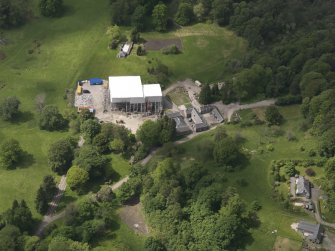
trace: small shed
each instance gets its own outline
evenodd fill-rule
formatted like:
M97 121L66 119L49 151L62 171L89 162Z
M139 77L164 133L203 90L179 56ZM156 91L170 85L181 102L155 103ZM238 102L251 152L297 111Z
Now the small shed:
M92 78L89 80L91 86L92 85L102 85L103 83L103 79L99 78Z

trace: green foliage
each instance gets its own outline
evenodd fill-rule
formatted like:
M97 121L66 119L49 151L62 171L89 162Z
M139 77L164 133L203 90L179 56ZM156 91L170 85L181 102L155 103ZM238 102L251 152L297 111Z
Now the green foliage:
M302 97L311 97L315 96L319 94L326 89L327 85L327 81L326 80L323 76L322 74L315 72L310 72L304 75L303 75L302 79L300 83L300 86Z
M235 141L229 137L226 137L220 141L216 142L214 146L213 152L213 156L216 163L221 166L233 166L239 163L240 157L241 159L241 154L239 148L239 147Z
M10 225L6 225L3 229L0 230L0 250L7 251L19 251L23 249L23 239L21 235L20 230L15 226Z
M145 7L141 5L138 5L134 11L134 13L132 15L131 21L132 25L135 29L139 31L143 31L145 27L145 23L146 11Z
M89 173L90 178L96 177L100 177L104 174L105 170L105 166L107 165L108 161L108 159L101 155L99 153L95 147L91 146L83 146L80 150L78 155L75 159L75 164Z
M288 177L294 177L295 175L296 173L297 175L297 170L296 170L294 165L291 163L289 165L288 163L285 167L285 172L287 176L288 174Z
M191 4L186 2L180 2L175 18L175 21L179 24L185 26L183 25L188 25L193 21L194 17L193 8Z
M152 237L148 237L150 238L147 238L145 242L144 247L146 251L165 251L166 249L160 240L156 239Z
M141 46L138 46L136 53L138 56L144 56L146 53L145 49L140 45Z
M22 232L26 231L30 231L33 225L33 221L32 214L25 201L23 199L19 204L17 200L13 200L12 207L3 213L2 218L6 225L12 225L18 227Z
M40 11L43 16L48 17L57 17L61 16L64 12L64 9L63 0L40 0L39 5Z
M90 249L88 244L86 243L82 243L75 241L62 237L59 236L52 239L49 245L48 250L49 251L89 251Z
M18 141L13 139L9 139L11 140L4 141L1 146L0 151L1 149L0 156L0 163L3 168L8 169L13 169L20 162L23 155L23 151L21 147L20 146Z
M113 152L120 153L124 152L125 148L125 144L124 143L121 139L117 138L115 139L111 142L110 147L111 148Z
M137 131L136 135L137 135L138 138L142 143L146 149L149 149L153 147L158 146L171 141L173 140L176 134L175 128L175 124L174 120L170 119L166 116L162 118L155 122L150 120L145 121L140 127Z
M152 15L153 20L152 21L156 31L162 32L167 30L168 12L167 6L163 3L160 3L156 5L153 10Z
M76 166L74 166L70 168L67 173L67 182L71 190L79 191L80 192L82 190L89 179L89 175L87 171L83 169Z
M102 186L100 190L96 193L96 199L100 202L111 202L115 199L115 195L111 187L112 186L110 186L104 185L106 186Z
M57 107L53 106L48 106L44 107L40 115L39 124L40 129L50 131L61 130L65 128L67 124L67 122L64 118L59 112Z
M212 98L212 93L209 85L206 84L202 86L199 96L199 102L202 104L207 105L205 104L209 104L213 101Z
M282 124L284 119L280 112L279 111L277 107L273 106L270 106L266 108L265 113L265 119L269 126L270 125L278 125Z
M1 0L0 3L0 28L7 29L11 28L16 27L23 24L27 20L28 14L31 10L31 4L29 1L19 0Z
M141 37L139 31L135 28L136 29L132 29L130 35L130 40L135 43L139 43L141 41Z
M140 194L142 186L141 185L141 180L137 178L132 178L134 179L130 179L127 183L125 183L121 186L119 195L121 203L125 203L134 198L138 197Z
M169 54L176 55L180 53L180 52L179 48L175 45L170 45L172 46L166 47L161 50L162 54L167 55L171 55Z
M93 138L98 134L100 133L101 127L101 126L97 120L92 119L88 119L83 122L81 126L81 131L84 135L85 139L90 142L92 142Z
M17 97L13 96L14 97L7 97L0 105L0 114L3 120L10 121L16 118L19 113L19 110L20 102Z
M52 170L57 173L60 174L65 174L70 167L74 158L74 150L76 146L76 144L69 138L65 139L62 139L58 141L57 141L51 145L48 151L48 163Z
M56 185L56 183L53 177L49 175L48 175L44 177L43 182L39 188L35 199L35 206L37 211L41 214L45 214L48 208L48 203L51 202L58 189Z
M300 104L302 101L302 97L297 95L296 96L292 95L288 95L286 96L280 97L276 100L275 105L279 106L283 106L296 104Z
M105 154L109 152L110 150L110 146L109 148L110 141L107 136L101 133L94 137L93 144L97 149L100 154Z

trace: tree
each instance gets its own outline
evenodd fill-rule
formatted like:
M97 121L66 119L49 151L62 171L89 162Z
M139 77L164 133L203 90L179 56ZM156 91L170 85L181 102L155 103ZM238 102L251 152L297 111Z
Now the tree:
M229 23L230 16L233 14L233 1L231 0L214 0L212 5L213 5L212 11L213 19L220 25L228 25Z
M174 120L169 118L166 116L162 117L164 118L158 120L158 122L160 129L160 144L163 144L171 141L175 138L176 134L176 124Z
M23 154L23 150L20 146L18 141L13 139L9 139L11 140L6 140L1 146L0 151L1 149L0 156L0 162L2 167L6 169L10 169L15 168L15 167L20 161Z
M74 153L75 145L68 139L62 139L58 141L57 141L50 146L48 153L48 163L52 170L60 175L65 174L71 165L74 158Z
M75 164L88 172L90 177L99 177L104 174L104 169L109 160L105 158L106 157L100 155L99 153L94 147L90 146L83 146L80 150L78 155L75 160Z
M268 125L278 125L282 124L282 123L284 119L280 112L279 111L277 107L273 106L270 106L266 108L265 113L265 120L267 121Z
M203 3L199 2L198 4L194 5L193 10L194 14L198 21L202 22L204 20L205 16L205 9Z
M0 231L0 250L3 251L19 251L23 249L23 239L21 235L20 230L15 226L11 225L7 225L2 229Z
M16 27L24 23L27 19L28 14L31 9L31 4L29 1L11 0L1 0L0 3L0 28L7 29L11 28Z
M64 129L67 123L67 122L64 118L59 112L57 107L53 106L45 106L42 111L40 115L39 124L40 129L49 131L60 130Z
M89 175L87 171L83 169L76 166L74 166L70 168L67 173L67 182L72 191L73 190L81 191L86 183L89 179Z
M132 29L131 32L130 36L130 40L135 43L139 43L141 39L141 38L140 34L136 28L134 29Z
M153 121L149 120L147 120L140 126L136 133L138 138L147 148L151 148L160 144L160 128L159 124Z
M89 251L90 249L88 244L86 243L82 243L75 241L73 241L64 237L58 236L54 237L56 238L52 238L48 248L48 251Z
M303 75L300 85L301 93L303 97L311 97L315 96L319 94L326 89L327 85L327 81L321 73L314 72L310 72Z
M90 119L85 121L84 121L81 126L81 131L84 135L85 139L91 142L96 135L99 134L100 130L101 130L101 126L97 120Z
M160 3L154 7L152 14L153 22L154 26L157 31L162 32L167 30L168 11L166 4Z
M199 102L202 104L207 105L205 104L210 104L212 101L212 93L209 85L207 84L206 84L202 86L199 96Z
M35 200L35 207L37 211L38 212L43 215L47 212L49 206L48 203L47 195L44 189L40 186L37 192Z
M43 16L48 17L57 17L61 16L64 12L63 0L40 0L39 5L40 11Z
M116 138L111 142L110 146L113 152L120 153L124 152L125 148L125 144L124 143L121 139L117 138Z
M324 156L328 158L331 157L335 156L335 131L333 130L328 130L321 136L319 146L319 152L321 156Z
M93 141L93 144L97 149L100 154L105 154L109 152L110 151L110 147L109 146L110 142L107 136L101 133L97 135L96 135Z
M12 96L14 97L8 97L1 103L0 108L1 116L3 119L4 120L9 121L15 119L19 113L19 111L20 101L16 98L18 97Z
M8 225L13 225L19 228L22 232L30 230L32 226L33 222L32 214L25 201L23 199L19 204L18 201L14 200L12 204L12 207L6 211L3 215L4 222Z
M193 8L191 4L186 2L181 2L179 5L176 15L175 20L178 24L183 25L187 25L191 23L193 21L194 17Z
M166 249L160 240L156 239L152 237L148 237L150 238L147 238L144 244L144 247L146 251L165 251Z
M229 137L226 137L219 141L214 145L213 154L214 159L217 164L223 166L230 166L235 165L239 162L240 158L240 153L238 145L234 141L234 140Z
M143 31L145 27L145 23L146 11L145 7L141 5L138 5L135 10L132 16L132 25L135 29L139 31Z
M111 202L115 199L115 195L111 186L102 186L100 190L97 192L96 197L99 202Z

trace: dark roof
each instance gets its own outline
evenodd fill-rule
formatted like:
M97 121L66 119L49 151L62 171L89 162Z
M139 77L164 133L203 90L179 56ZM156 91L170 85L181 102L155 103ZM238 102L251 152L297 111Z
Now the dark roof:
M224 120L221 114L217 108L214 108L211 112L211 113L219 123L222 123Z
M298 230L304 233L306 233L310 234L308 237L309 240L314 241L316 240L321 241L324 232L324 228L319 224L313 224L302 221L298 223Z
M207 122L206 122L195 108L193 108L192 113L192 120L194 123L194 127L197 129L203 129L208 128L208 126Z
M166 113L166 115L168 118L172 118L172 119L177 117L181 117L183 116L179 113L181 112L169 112L171 113Z

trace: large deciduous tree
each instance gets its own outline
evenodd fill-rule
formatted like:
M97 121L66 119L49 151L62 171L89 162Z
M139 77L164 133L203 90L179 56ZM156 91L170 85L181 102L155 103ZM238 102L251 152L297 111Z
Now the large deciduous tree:
M40 0L39 5L40 11L43 16L50 17L57 17L61 16L64 12L64 9L63 0Z
M49 131L60 130L64 129L67 123L67 122L59 111L57 107L53 106L47 106L45 107L44 107L40 115L39 124L40 129Z
M10 169L15 168L15 164L16 166L20 161L23 154L23 150L20 146L18 141L14 139L9 139L11 140L7 140L1 145L0 152L0 163L2 167L6 169Z
M19 101L17 97L13 96L14 97L9 97L4 100L1 104L0 106L0 110L1 114L0 114L3 119L8 121L12 120L16 118L19 112L20 101Z
M230 137L226 137L219 141L214 145L213 154L214 159L217 164L223 166L232 166L237 164L238 163L241 156L239 149L239 147L235 141L231 138Z
M49 165L53 171L59 174L65 174L71 165L72 161L74 158L74 153L75 145L71 140L67 139L62 139L58 141L57 141L50 146L48 153L48 161Z
M192 6L190 3L182 2L179 5L176 15L175 20L178 24L183 25L189 25L194 19L193 7Z
M157 31L162 32L167 30L168 12L167 6L163 3L159 3L154 7L152 15L153 21L154 26Z
M74 166L70 168L67 173L67 183L68 183L71 190L76 190L80 192L84 187L84 186L89 179L89 175L87 171L83 169L76 166Z

